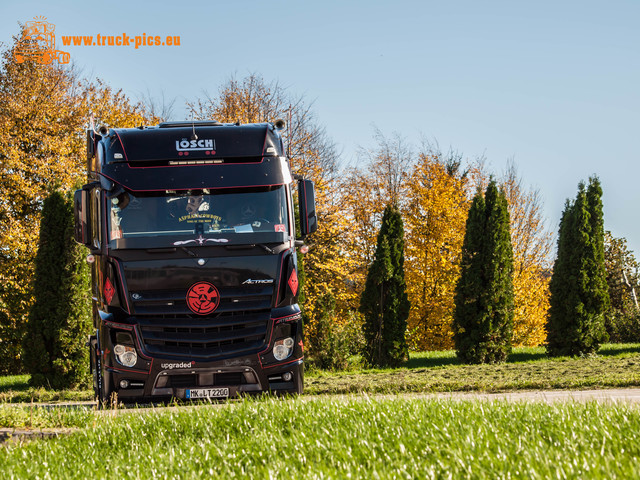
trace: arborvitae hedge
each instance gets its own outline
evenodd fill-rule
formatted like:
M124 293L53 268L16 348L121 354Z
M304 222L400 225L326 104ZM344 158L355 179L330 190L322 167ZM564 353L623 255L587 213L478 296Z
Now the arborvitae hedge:
M35 386L45 386L56 389L87 385L89 378L88 348L84 345L91 328L90 281L89 268L85 261L86 249L73 241L73 204L71 196L56 191L46 198L43 205L38 252L35 261L34 304L30 312L23 347L23 358L28 371L31 375L31 384Z
M513 295L513 255L510 234L508 206L504 193L499 191L495 182L491 180L483 198L481 191L477 193L472 203L467 220L461 263L461 274L456 288L454 326L454 338L458 357L463 361L469 363L491 363L505 361L511 350L514 302Z
M368 272L364 291L361 298L360 311L364 314L365 357L371 366L396 366L408 358L408 348L405 337L410 306L407 295L404 274L404 234L402 218L397 206L389 205L384 211L381 228L377 240L375 258Z
M602 192L599 180L595 177L590 179L588 188L581 182L574 202L566 202L560 225L557 256L550 284L550 305L547 342L547 351L551 356L568 355L582 355L596 352L602 342L608 338L605 329L605 314L609 305L609 300L604 257L604 232L603 211L601 198Z

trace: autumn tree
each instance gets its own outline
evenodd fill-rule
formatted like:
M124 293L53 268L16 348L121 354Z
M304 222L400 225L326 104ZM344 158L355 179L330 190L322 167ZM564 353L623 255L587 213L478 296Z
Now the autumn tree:
M35 255L37 249L40 217L43 202L50 190L56 186L67 191L78 181L86 178L85 130L91 113L101 122L124 127L145 123L139 108L130 104L122 92L115 92L99 81L91 82L82 79L72 68L55 65L42 65L29 61L19 64L12 59L13 45L3 51L0 69L0 213L0 331L0 373L17 372L21 370L20 347L27 313L32 303L31 282Z
M359 299L364 287L368 268L373 261L384 208L390 204L404 205L410 170L414 160L412 148L400 134L394 133L387 138L379 129L375 128L373 138L376 146L369 148L360 148L358 155L359 167L346 169L340 182L341 214L348 227L340 233L342 247L349 260L348 265L349 291L355 293ZM357 303L350 308L357 309Z
M386 207L383 216L381 228L378 237L375 258L368 270L366 284L361 298L360 311L364 315L365 357L372 366L396 366L408 358L408 347L405 339L407 320L410 307L406 291L404 272L404 237L403 224L400 212L396 205L391 204Z
M633 253L629 248L626 238L620 238L614 237L610 231L606 231L604 235L604 256L610 300L610 308L626 313L628 313L631 308L637 308L637 289L639 282L638 272L640 266Z
M426 152L421 153L408 181L404 214L406 230L406 267L407 289L411 306L411 310L408 322L411 346L418 350L437 350L453 348L453 335L454 291L460 272L460 260L469 203L466 192L467 172L462 170L462 157L452 151L445 155L430 147Z
M513 325L513 254L510 235L510 225L507 201L504 192L498 190L496 182L491 180L483 196L479 191L474 198L469 211L462 251L461 274L455 291L454 338L458 357L467 363L485 363L504 362L511 349L511 341Z
M602 191L599 180L595 177L591 177L588 187L580 182L576 199L572 202L566 202L560 225L557 255L550 284L550 307L548 324L547 351L551 356L566 355L583 355L597 352L600 345L607 337L605 329L605 314L609 305L609 300L604 257L604 236L602 200Z
M500 183L508 202L514 262L514 271L513 275L514 295L513 346L539 346L546 340L546 324L549 305L549 287L550 269L549 258L552 246L552 236L546 229L544 223L542 199L538 190L524 188L514 163L510 161Z
M605 319L605 326L611 342L638 341L640 337L640 311L638 304L639 281L638 272L640 266L633 253L628 247L626 239L614 237L610 232L606 230L604 239L606 276L610 300L610 306Z
M323 299L330 296L335 302L335 319L347 318L347 312L357 304L357 294L350 288L347 264L352 261L343 248L341 237L349 227L343 213L345 199L339 195L338 181L339 173L337 152L334 145L316 119L311 105L301 96L294 96L276 82L267 82L258 74L252 74L240 79L233 77L220 87L217 95L209 95L189 103L196 119L214 119L221 122L239 122L243 123L272 122L279 118L287 120L287 128L282 132L293 172L315 181L318 230L307 238L306 243L311 247L300 264L305 270L305 327L307 336L314 336L321 316L325 310Z

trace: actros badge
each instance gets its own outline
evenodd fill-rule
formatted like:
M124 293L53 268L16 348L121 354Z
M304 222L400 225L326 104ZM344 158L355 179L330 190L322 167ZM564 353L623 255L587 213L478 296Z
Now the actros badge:
M210 283L202 281L191 286L187 293L186 301L189 308L195 313L201 315L206 315L216 310L220 302L220 296L216 287Z

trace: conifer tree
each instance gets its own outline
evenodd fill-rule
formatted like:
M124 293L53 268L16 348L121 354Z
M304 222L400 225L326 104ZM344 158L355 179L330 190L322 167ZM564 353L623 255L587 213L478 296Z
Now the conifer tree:
M605 330L605 313L609 305L609 299L604 258L604 228L602 202L602 191L599 180L592 176L588 188L580 182L575 202L567 202L561 219L558 243L558 251L550 286L551 294L547 341L547 351L551 356L568 355L581 355L595 353L607 336Z
M39 247L35 262L34 296L35 300L29 314L23 346L23 358L31 377L31 384L35 386L46 386L57 389L86 385L88 381L88 350L85 345L91 324L89 269L84 259L85 249L73 240L73 202L70 195L55 191L45 199L42 212Z
M496 183L492 180L487 187L484 198L480 191L476 194L469 212L463 246L461 273L456 289L454 324L454 338L458 357L468 363L491 363L504 361L511 350L511 341L513 326L514 295L513 290L513 254L510 235L510 226L507 201L503 192L498 190Z
M410 305L407 297L404 273L404 234L402 218L396 205L388 205L384 212L374 260L368 271L365 288L361 298L360 309L365 318L364 328L365 342L365 358L372 366L396 366L408 358L408 348L405 336Z

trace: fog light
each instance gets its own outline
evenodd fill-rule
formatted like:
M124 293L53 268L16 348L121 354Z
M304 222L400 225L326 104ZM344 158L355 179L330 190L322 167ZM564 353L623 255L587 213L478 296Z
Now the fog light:
M292 380L293 378L293 374L290 372L285 372L282 376L283 381L288 382Z
M114 347L114 351L117 362L126 367L133 367L137 362L137 354L134 348L129 346L119 344Z
M287 337L287 338L276 341L273 350L273 354L276 360L280 361L285 359L289 357L293 352L294 341L292 337Z
M129 387L129 381L125 379L124 379L119 382L120 388L125 389Z

